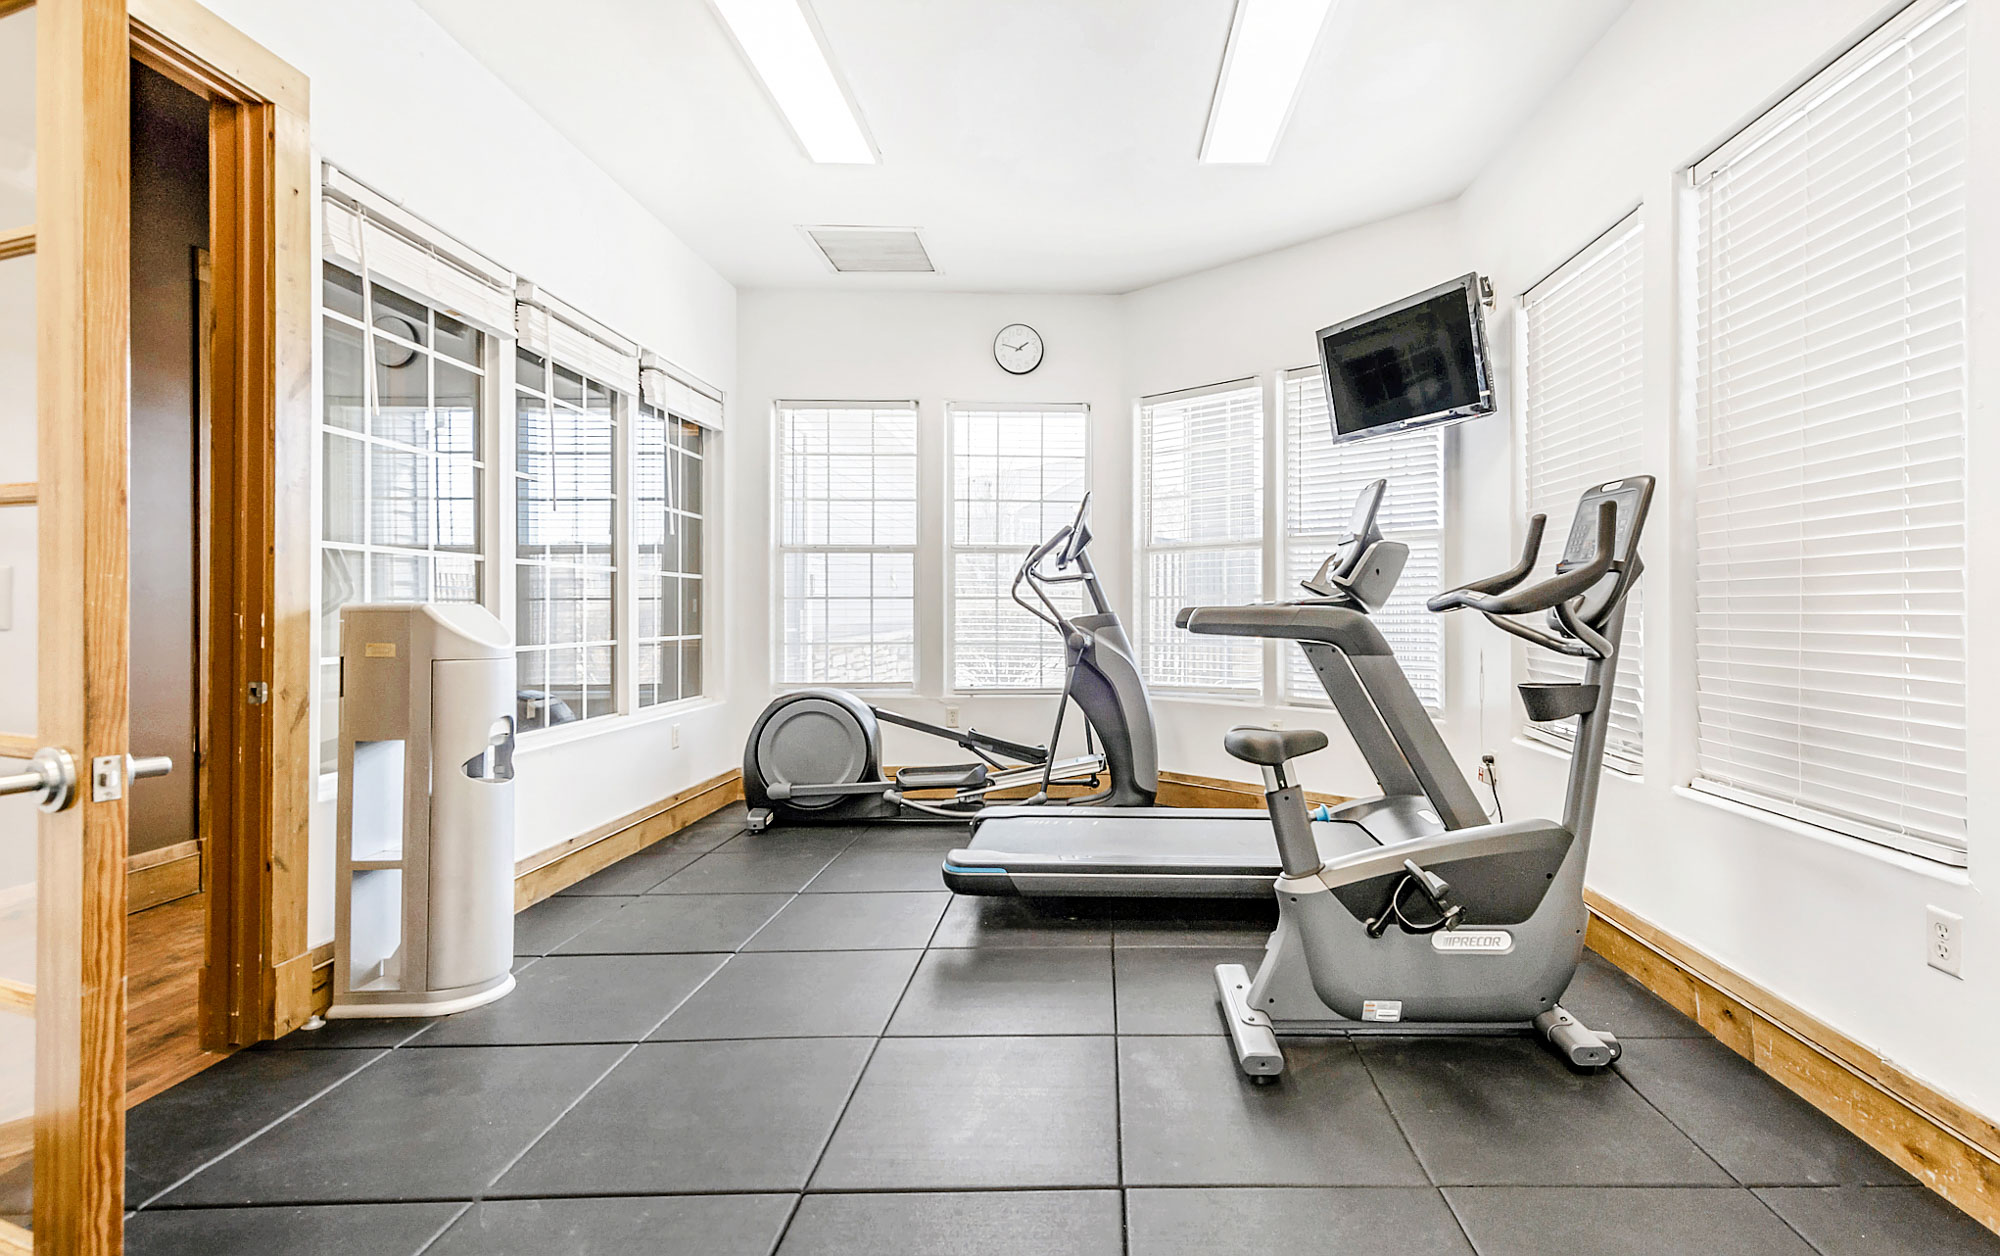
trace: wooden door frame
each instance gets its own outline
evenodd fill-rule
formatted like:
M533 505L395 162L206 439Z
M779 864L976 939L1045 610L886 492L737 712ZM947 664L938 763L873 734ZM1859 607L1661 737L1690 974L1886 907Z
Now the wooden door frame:
M36 5L36 286L37 484L70 490L37 492L38 634L38 740L73 755L84 797L38 819L33 1245L54 1253L114 1256L122 1239L126 808L123 800L89 801L90 760L129 750L127 512L129 296L129 63L125 0L48 0Z
M279 1035L311 1019L312 956L306 940L308 849L314 755L309 723L312 532L313 350L316 287L312 265L312 174L306 77L192 0L129 0L131 57L209 100L212 294L215 322L208 397L209 585L204 591L209 638L203 718L210 734L199 769L202 834L211 898L201 1017L203 1046L221 1051Z

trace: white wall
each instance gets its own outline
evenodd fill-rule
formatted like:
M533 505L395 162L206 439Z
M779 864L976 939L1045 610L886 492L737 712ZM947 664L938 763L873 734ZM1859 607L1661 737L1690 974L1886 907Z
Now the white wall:
M204 0L210 8L309 77L314 152L563 300L730 394L735 380L736 294L730 285L408 0L357 0L332 6L305 0ZM526 736L517 757L517 851L531 854L737 765L725 692L716 684L707 703L662 717L627 717ZM314 809L309 941L332 937L332 802ZM759 463L734 456L725 437L713 476L749 473ZM719 516L707 524L712 554L720 554L732 529ZM726 482L708 499L718 516L734 508L735 487ZM717 680L725 674L726 639L707 665ZM712 578L711 604L729 588L727 574ZM669 746L674 724L680 725L680 748Z
M1991 1047L2000 1026L2000 905L1986 888L2000 869L2000 789L1978 768L2000 751L2000 676L1991 653L1973 650L1968 715L1972 780L1969 878L1912 858L1696 799L1679 790L1693 773L1691 428L1675 390L1676 321L1683 315L1674 279L1680 171L1889 12L1876 0L1639 0L1460 199L1465 245L1502 294L1496 351L1512 348L1512 298L1637 204L1646 220L1648 463L1662 481L1650 532L1646 639L1647 743L1643 782L1612 776L1604 789L1590 879L1595 888L1987 1115L2000 1115L2000 1077ZM2000 324L1992 307L1991 257L2000 256L2000 29L2000 8L1971 4L1971 200L1972 304L1970 472L1974 485L1991 483L2000 461L1989 383L2000 368ZM1487 520L1509 517L1516 499L1506 432L1498 423L1469 433L1456 468L1454 507ZM1970 527L1972 640L1989 639L2000 605L1991 556L2000 550L2000 509L1991 493L1972 493ZM1563 763L1540 750L1509 745L1500 762L1511 808L1555 808ZM1967 917L1963 982L1925 966L1925 904L1939 904ZM1480 644L1490 682L1484 740L1505 741L1514 725L1500 716L1509 646L1490 637ZM1461 568L1504 565L1518 525L1468 536ZM1454 686L1455 719L1474 695Z
M1590 882L1604 893L1987 1115L2000 1115L2000 1072L1990 1064L2000 1011L2000 905L1980 888L2000 859L2000 788L1974 773L1971 875L1689 796L1693 738L1687 425L1675 394L1677 194L1682 170L1887 14L1876 0L1638 0L1458 201L1111 299L746 293L741 301L739 451L770 439L770 399L918 397L934 433L944 399L1091 400L1096 434L1093 473L1104 566L1131 619L1131 410L1137 396L1254 375L1272 384L1277 370L1311 362L1316 327L1474 268L1492 277L1499 297L1489 328L1504 413L1451 430L1445 575L1452 581L1509 565L1521 534L1510 377L1517 296L1635 205L1647 215L1648 463L1662 481L1648 549L1647 754L1643 779L1612 776L1604 789ZM1461 616L1448 620L1446 737L1464 765L1493 750L1513 813L1558 812L1564 760L1517 737L1521 716L1510 685L1518 655L1507 638ZM769 693L769 471L739 518L730 618L743 632L732 675L734 691ZM1160 699L1163 768L1247 778L1220 750L1220 732L1236 722L1326 723L1327 713ZM2000 8L1972 6L1973 204L2000 204L2000 111L1985 99L2000 80ZM1972 477L2000 465L2000 439L1983 383L2000 367L2000 317L1975 276L1972 317ZM1971 672L1969 748L1975 765L2000 751L2000 662L1975 652ZM999 373L985 351L994 329L1017 318L1043 328L1051 345L1049 366L1017 382ZM1930 902L1966 916L1965 982L1924 966L1924 906ZM1371 787L1357 756L1338 744L1309 765L1314 784L1345 793ZM2000 496L1973 494L1973 555L2000 553ZM2000 589L1976 557L1970 597L1974 625L2000 619ZM1972 216L1973 267L2000 253L2000 214ZM926 696L939 695L941 620L924 623ZM943 521L941 460L927 468L926 520ZM1033 736L1042 711L1029 721L1007 710L1008 730ZM1116 345L1116 358L1088 361L1091 346Z
M737 458L760 469L731 505L738 525L729 553L733 581L726 614L737 649L731 677L732 692L769 694L776 570L772 526L774 402L782 400L914 400L919 404L922 501L918 558L918 683L909 693L869 695L903 713L942 722L947 681L944 645L948 522L944 486L949 482L946 403L1084 403L1090 405L1090 451L1096 562L1111 588L1123 587L1130 570L1129 399L1120 370L1121 338L1115 297L803 292L744 292L740 304L740 400L732 443ZM955 697L962 725L1036 742L1046 739L1055 708L1047 695ZM1027 376L1012 376L996 365L990 348L997 330L1020 321L1042 332L1047 350L1043 365ZM890 763L960 761L964 753L922 735L885 728L884 757ZM754 714L754 707L739 711L738 748ZM1082 736L1073 712L1063 742Z

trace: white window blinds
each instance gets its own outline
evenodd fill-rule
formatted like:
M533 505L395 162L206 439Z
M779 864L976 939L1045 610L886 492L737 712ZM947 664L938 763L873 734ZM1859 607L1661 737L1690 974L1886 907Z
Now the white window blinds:
M1525 474L1528 511L1549 517L1537 570L1548 572L1558 562L1578 499L1584 489L1642 471L1644 411L1643 228L1636 212L1522 297L1525 338ZM1607 765L1636 773L1642 766L1644 690L1642 660L1644 579L1627 603L1606 748ZM1531 647L1525 651L1527 679L1540 683L1581 681L1583 662ZM1531 734L1567 747L1574 737L1575 723L1530 725Z
M1001 407L952 405L949 410L952 439L951 651L953 686L957 690L1056 689L1063 684L1066 653L1060 637L1012 601L1011 580L1028 551L1073 519L1087 486L1088 409L1084 406ZM1050 595L1067 614L1086 613L1086 599L1079 584L1054 587Z
M1962 866L1966 832L1965 417L1966 11L1958 2L1913 5L1694 170L1698 207L1697 410L1698 787L1856 836Z
M1322 371L1316 367L1286 372L1283 392L1286 426L1286 471L1284 581L1279 590L1280 598L1299 597L1298 582L1312 575L1338 542L1360 489L1377 478L1389 480L1377 523L1386 538L1409 545L1410 553L1395 594L1374 616L1420 699L1435 714L1443 708L1443 647L1441 619L1425 610L1425 601L1440 589L1444 499L1443 432L1438 429L1334 443ZM1301 649L1284 642L1280 658L1287 703L1329 706L1326 693Z
M1140 476L1142 523L1140 649L1142 669L1151 685L1168 690L1254 694L1262 689L1262 650L1255 640L1195 637L1174 625L1182 606L1249 603L1262 595L1263 393L1255 381L1240 382L1144 400L1141 405Z
M512 327L515 280L513 273L447 236L328 164L322 168L322 248L324 260L392 285L437 309L503 334Z
M912 403L780 403L779 416L782 594L782 637L777 680L783 684L908 685L916 682L914 580L917 533L917 411Z

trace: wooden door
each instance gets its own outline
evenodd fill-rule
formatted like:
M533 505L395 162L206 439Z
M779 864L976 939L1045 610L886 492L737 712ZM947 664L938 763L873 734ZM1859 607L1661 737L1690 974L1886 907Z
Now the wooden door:
M127 441L129 48L125 0L0 0L0 316L0 524L0 586L13 585L0 609L0 830L0 1017L32 1023L26 1036L13 1024L0 1069L9 1107L0 1124L13 1130L0 1249L110 1256L121 1249L125 968L124 887L129 779ZM25 1117L31 1147L17 1136Z

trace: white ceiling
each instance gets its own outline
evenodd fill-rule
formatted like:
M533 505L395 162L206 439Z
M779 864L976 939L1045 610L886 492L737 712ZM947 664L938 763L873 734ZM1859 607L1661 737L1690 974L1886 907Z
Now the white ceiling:
M806 159L709 6L690 0L417 0L457 39L729 279L743 287L841 286L983 291L1119 293L1457 195L1630 0L1339 0L1319 43L1287 133L1269 167L1203 166L1196 159L1234 0L811 0L827 42L882 156L879 166L817 166ZM817 223L918 226L941 275L833 275L798 227Z

